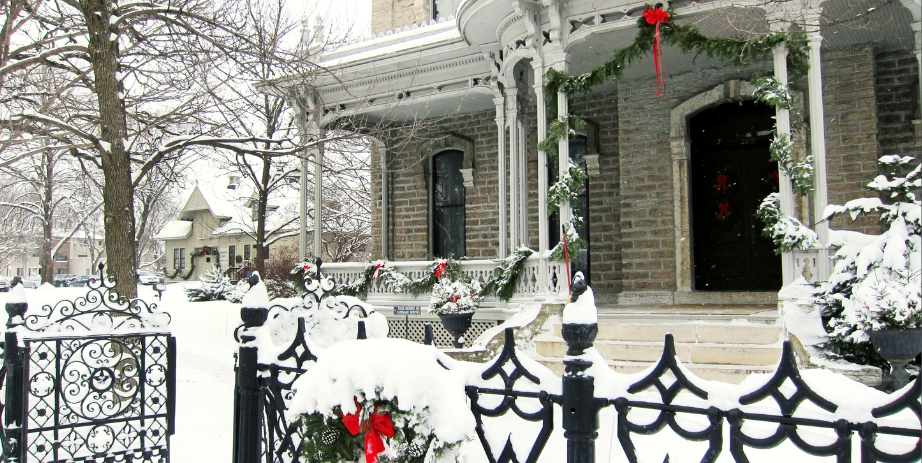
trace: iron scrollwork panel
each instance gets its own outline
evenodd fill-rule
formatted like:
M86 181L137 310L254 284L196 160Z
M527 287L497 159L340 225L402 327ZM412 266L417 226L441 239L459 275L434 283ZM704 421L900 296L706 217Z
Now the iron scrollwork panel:
M175 359L175 344L168 334L31 339L26 341L25 405L27 418L24 424L24 447L26 460L47 462L84 461L100 457L124 457L143 462L169 461L168 441L173 427L174 376L172 370Z

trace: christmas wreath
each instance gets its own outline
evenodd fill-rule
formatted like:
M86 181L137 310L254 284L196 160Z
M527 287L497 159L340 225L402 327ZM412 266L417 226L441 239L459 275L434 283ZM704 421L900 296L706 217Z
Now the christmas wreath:
M343 462L362 461L362 454L366 463L384 462L389 463L422 463L429 454L437 457L447 450L459 445L462 441L447 443L440 440L434 433L426 418L425 409L422 414L401 410L396 399L390 400L367 399L361 402L355 397L355 412L343 411L341 406L333 407L332 414L326 415L316 412L300 416L300 425L304 438L299 454L301 461L318 462Z
M437 315L448 314L470 313L476 311L479 306L480 298L481 286L478 281L463 277L456 280L445 278L441 279L433 285L429 301L428 311Z

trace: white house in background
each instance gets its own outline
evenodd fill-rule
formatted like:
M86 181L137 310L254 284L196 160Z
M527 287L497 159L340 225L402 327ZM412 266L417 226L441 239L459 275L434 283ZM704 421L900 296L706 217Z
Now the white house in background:
M215 263L232 278L251 267L256 255L256 202L253 189L247 185L239 183L239 178L218 177L218 180L229 180L221 185L200 183L193 188L177 216L166 223L153 239L163 241L165 250L164 269L169 280L181 280L195 266L188 280L195 280ZM290 201L281 196L270 199L267 215L267 241L270 259L274 255L273 250L283 246L297 246L298 224L297 200ZM194 263L192 255L206 246L219 251L218 261L211 255L196 257Z
M105 242L104 237L97 235L88 236L85 232L78 230L59 247L53 258L53 274L73 274L78 276L92 274L97 272L96 267L100 262L105 263ZM36 245L19 256L13 256L0 262L0 275L7 277L20 276L40 276L40 237L35 237ZM52 240L54 244L60 242L68 233L60 231L54 233Z

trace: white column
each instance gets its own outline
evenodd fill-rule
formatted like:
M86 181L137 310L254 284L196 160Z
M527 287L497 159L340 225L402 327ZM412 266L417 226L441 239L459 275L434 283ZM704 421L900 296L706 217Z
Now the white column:
M374 149L371 151L377 151L380 157L381 179L381 217L380 221L381 225L380 237L381 241L381 259L387 259L388 255L388 193L389 189L387 157L386 145L382 142L377 140L373 142ZM374 162L374 156L371 161Z
M518 246L528 246L528 178L526 136L525 121L519 118L517 126L519 141L518 157L519 187L520 210L519 215L520 229Z
M547 164L546 154L543 150L539 150L537 171L538 183L538 225L539 243L538 250L541 254L548 249L548 229L547 196L548 191ZM544 87L543 83L544 71L543 67L535 63L535 84L534 86L536 98L537 116L537 137L540 142L547 137L547 128L546 107L544 99Z
M787 57L788 51L785 43L781 43L773 49L774 78L784 86L788 85ZM786 175L779 169L780 210L782 214L793 216L793 191L790 177ZM791 136L790 114L788 109L779 107L776 111L776 132L779 137L784 135ZM793 254L785 251L782 255L782 273L784 286L794 281L795 268Z
M314 207L313 211L314 217L313 244L313 250L315 257L322 257L322 173L323 149L321 145L314 152L314 156L315 160L314 165ZM322 133L319 134L322 138Z
M808 81L811 142L811 149L814 160L815 181L814 202L814 217L815 229L820 241L816 263L817 281L824 281L829 277L830 265L827 246L828 242L828 223L822 220L828 199L825 135L825 118L824 114L821 63L821 49L822 37L819 31L819 20L817 15L816 30L810 33L809 40L809 60Z
M569 153L568 136L563 136L559 142L558 151L558 155L559 179L568 173L569 165ZM563 119L567 117L568 113L568 103L566 94L558 91L557 98L558 119ZM563 225L570 221L572 215L569 200L560 205L560 224Z
M299 198L299 211L300 215L299 226L299 257L304 260L307 256L308 240L306 222L308 211L308 190L305 188L308 183L308 153L306 149L302 154L300 175Z
M506 181L506 167L505 156L506 152L505 103L505 97L499 96L494 99L496 115L495 119L497 126L498 139L497 148L497 159L498 165L497 169L498 181L498 217L497 221L499 226L498 234L499 240L498 258L505 258L508 254L507 202Z
M520 226L519 213L521 206L518 169L518 154L520 150L518 128L517 89L506 87L506 126L508 131L509 147L509 169L508 173L509 179L509 204L510 212L509 216L511 232L509 246L510 250L519 247Z

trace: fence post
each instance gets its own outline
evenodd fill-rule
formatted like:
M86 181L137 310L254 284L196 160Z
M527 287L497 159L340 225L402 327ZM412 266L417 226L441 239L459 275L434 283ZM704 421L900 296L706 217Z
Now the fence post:
M7 298L6 309L8 314L7 329L4 342L4 365L7 371L5 381L5 403L3 429L3 453L5 457L25 461L24 449L22 445L22 428L24 417L25 392L24 387L24 351L19 347L16 333L11 329L24 324L24 317L28 307L23 287L21 283L14 281L14 285Z
M586 349L591 348L598 331L598 323L563 323L561 335L568 345L567 356L563 362L566 368L562 381L562 423L564 430L564 436L567 440L567 463L595 463L595 441L598 436L599 423L598 414L605 402L594 397L594 378L584 373L592 364L592 362L578 357L583 355ZM581 279L582 286L574 284L573 296L574 303L587 287Z
M255 336L246 334L244 329L260 326L268 319L268 307L242 307L241 312L241 318L243 322L244 333L239 336L240 346L238 350L235 393L234 416L234 440L233 463L259 463L262 451L261 444L263 421L263 403L258 374L258 349L254 346L248 346L247 343L255 340Z

